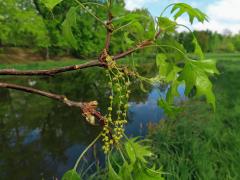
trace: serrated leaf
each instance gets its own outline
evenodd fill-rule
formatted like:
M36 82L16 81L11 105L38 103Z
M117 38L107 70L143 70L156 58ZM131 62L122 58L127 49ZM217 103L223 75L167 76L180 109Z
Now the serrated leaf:
M159 17L158 20L158 25L159 27L162 31L173 32L175 31L177 23L173 21L168 18L164 17Z
M207 73L211 75L216 74L220 74L216 66L216 60L211 59L207 59L207 60L196 61L192 61L192 63L197 65L198 67L202 69Z
M176 3L173 7L171 11L171 13L175 13L174 18L175 20L179 17L185 13L187 13L189 17L189 20L191 23L192 24L195 18L200 22L202 22L202 23L208 19L207 15L199 10L199 9L191 7L190 5L183 3Z
M124 180L130 180L134 179L132 177L133 165L135 164L130 163L132 164L128 164L125 160L122 166L121 165L119 172L119 176Z
M156 59L156 61L157 67L161 67L164 62L165 64L165 62L167 58L168 57L164 54L157 54Z
M136 165L134 169L133 176L134 178L132 179L137 180L164 180L164 178L163 178L161 169L157 170L154 169L156 168L149 169L144 165L140 163Z
M129 37L128 38L129 32L125 32L124 35L125 40L128 45L130 45L134 44L134 40L133 42Z
M111 180L122 180L122 179L117 173L112 166L109 156L108 157L108 179Z
M126 152L132 164L134 164L137 160L141 160L140 161L145 163L148 161L144 158L148 157L151 157L153 155L151 151L148 149L150 149L149 146L143 145L142 146L141 141L137 141L137 138L132 138L124 144Z
M41 2L51 11L52 11L54 7L63 1L64 0L42 0Z
M148 93L148 92L145 88L142 81L140 83L140 88L143 92Z
M193 40L192 42L194 46L194 54L198 55L200 59L204 59L204 55L202 51L202 49L198 42L198 41L194 35Z
M181 68L177 67L174 63L168 62L167 61L167 56L164 54L158 54L156 57L156 62L157 66L159 69L159 73L160 77L165 78L165 81L167 82L174 81L172 80L176 79L178 72L182 71L181 70Z
M134 13L130 13L126 15L121 17L117 18L114 19L113 22L115 25L120 24L125 24L136 21L145 17L141 14Z
M212 84L209 79L207 75L213 75L214 73L218 73L215 62L212 60L207 60L197 61L189 60L185 65L183 70L179 77L180 82L181 81L185 81L186 89L185 88L185 93L187 96L195 85L197 92L196 96L202 96L202 95L206 97L208 103L212 105L214 110L215 110L215 97L212 90Z
M173 117L177 115L177 114L180 110L180 108L173 105L169 103L163 99L159 99L158 102L158 106L161 107L168 116Z
M74 48L77 49L78 45L77 47L77 42L75 38L74 37L72 30L72 28L76 26L77 22L76 24L76 19L77 15L76 10L79 8L77 7L71 7L67 14L65 19L62 25L63 35L68 43Z
M178 88L180 84L180 82L176 80L174 80L171 84L167 92L166 99L167 103L172 104L174 103L174 99L175 97L179 97L180 95L178 91Z
M77 172L73 169L68 171L63 175L62 180L81 180L81 178Z

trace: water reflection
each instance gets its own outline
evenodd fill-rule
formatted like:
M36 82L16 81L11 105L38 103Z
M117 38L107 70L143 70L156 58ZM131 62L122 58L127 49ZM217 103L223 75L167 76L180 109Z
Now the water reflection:
M66 107L64 104L41 97L10 90L0 89L0 179L51 179L54 177L61 177L66 170L73 167L76 160L85 147L96 137L100 130L98 127L91 126L85 122L79 109ZM67 95L70 99L82 101L89 101L97 99L100 105L100 110L105 114L108 104L108 93L106 80L103 70L96 73L96 69L92 71L84 71L77 73L61 75L54 78L43 78L39 81L35 78L19 80L21 79L6 78L0 81L6 80L20 84L29 85L45 90ZM137 86L133 86L133 93L130 99L130 107L128 115L130 123L127 127L127 133L135 136L139 135L144 136L147 131L147 122L157 122L164 116L163 112L157 105L157 99L161 96L165 96L165 91L157 86L149 88L149 93L143 93ZM88 156L92 160L93 153L89 152Z

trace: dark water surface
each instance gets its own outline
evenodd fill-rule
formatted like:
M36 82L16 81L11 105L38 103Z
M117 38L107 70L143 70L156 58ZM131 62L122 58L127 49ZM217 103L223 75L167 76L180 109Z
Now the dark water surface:
M78 157L86 146L97 136L100 131L99 127L94 127L86 123L81 114L81 110L74 108L70 108L59 102L35 95L28 94L12 90L0 89L0 179L16 179L20 180L25 179L47 179L60 178L65 171L73 167ZM91 71L87 70L76 73L69 73L52 78L40 78L40 80L36 78L20 78L6 77L1 79L1 81L13 82L19 84L30 86L60 94L64 94L70 99L80 101L87 101L98 100L100 111L106 113L108 102L109 91L107 87L104 71ZM147 88L149 92L145 93L140 90L139 86L133 85L131 89L130 106L128 114L129 123L127 127L127 134L131 136L144 136L147 132L147 124L151 122L156 123L164 116L163 111L157 105L157 99L161 96L165 95L164 89L157 86ZM90 160L93 154L90 150L88 157ZM183 88L179 88L182 95Z

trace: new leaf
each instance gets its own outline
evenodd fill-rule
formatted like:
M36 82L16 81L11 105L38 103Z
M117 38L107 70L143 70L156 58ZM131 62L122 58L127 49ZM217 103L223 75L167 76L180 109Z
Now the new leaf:
M185 13L187 13L189 17L189 20L191 23L192 24L195 18L200 22L202 22L202 23L206 20L207 22L207 15L199 10L199 9L191 7L190 5L183 3L176 3L173 7L171 11L171 13L175 13L174 18L175 20L179 17Z
M62 25L63 36L64 36L66 40L73 48L77 49L77 42L72 32L72 28L76 26L77 22L76 24L76 19L77 15L76 10L79 8L77 7L71 7L67 14L65 19Z
M42 3L51 11L52 11L54 7L63 1L64 0L42 0Z
M204 95L206 98L208 103L212 105L215 111L215 98L214 94L212 90L212 84L208 77L208 75L218 74L219 73L216 67L216 62L213 60L208 60L196 61L190 60L186 62L186 63L183 70L180 75L179 80L181 81L185 81L186 88L185 93L187 95L190 93L194 86L195 87L196 87L197 92L196 96L200 96Z

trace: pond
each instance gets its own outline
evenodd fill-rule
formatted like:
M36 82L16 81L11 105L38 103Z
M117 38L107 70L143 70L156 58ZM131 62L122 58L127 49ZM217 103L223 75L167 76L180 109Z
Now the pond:
M95 127L88 124L81 115L81 110L74 108L70 108L59 102L47 98L6 89L0 89L0 179L49 179L60 178L64 172L73 167L77 159L86 146L97 136L100 131L99 127ZM0 80L25 85L60 94L64 94L72 100L82 101L86 101L98 100L100 111L105 114L108 104L108 98L109 92L104 72L98 69L92 70L85 70L75 73L68 73L54 77L56 78L49 77L35 78L21 78L5 77ZM142 91L136 83L131 87L132 93L130 98L128 116L129 123L126 131L129 136L145 136L147 132L147 127L149 123L157 123L164 115L164 111L157 106L157 101L160 96L164 97L166 89L158 86L147 87L148 93ZM99 150L101 146L95 146L88 154L84 161L88 163L93 160L102 156ZM184 89L182 86L179 90L182 97L184 99L183 93Z

